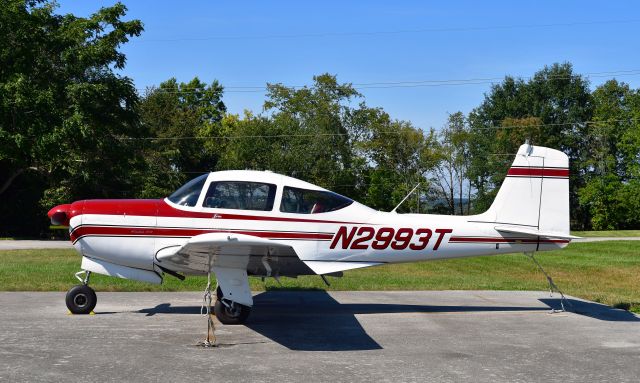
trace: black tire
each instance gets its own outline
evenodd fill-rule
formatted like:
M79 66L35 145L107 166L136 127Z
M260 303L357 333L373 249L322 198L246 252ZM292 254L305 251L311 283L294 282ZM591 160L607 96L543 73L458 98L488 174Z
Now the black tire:
M240 304L234 302L226 301L232 305L232 309L223 304L220 300L216 300L214 307L214 312L216 317L222 324L229 325L236 325L245 323L251 311L251 307Z
M217 300L219 300L223 299L223 294L220 286L219 285L216 289L216 294Z
M66 295L66 299L65 299L67 308L74 314L88 314L92 312L96 305L97 301L97 297L95 291L87 285L76 285L69 290Z

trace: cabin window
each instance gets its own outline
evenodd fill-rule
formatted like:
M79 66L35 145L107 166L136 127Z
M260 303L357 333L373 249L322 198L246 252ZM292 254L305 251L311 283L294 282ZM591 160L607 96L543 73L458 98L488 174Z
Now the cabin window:
M275 197L276 186L272 184L237 181L221 181L211 183L204 200L203 206L210 208L217 208L245 210L272 211Z
M353 200L335 193L327 191L310 190L291 187L284 187L283 195L280 208L280 211L288 213L308 214L312 214L336 211L352 204Z
M170 201L178 205L193 207L196 206L198 199L206 181L208 174L204 174L188 182L181 187L175 192L168 197Z

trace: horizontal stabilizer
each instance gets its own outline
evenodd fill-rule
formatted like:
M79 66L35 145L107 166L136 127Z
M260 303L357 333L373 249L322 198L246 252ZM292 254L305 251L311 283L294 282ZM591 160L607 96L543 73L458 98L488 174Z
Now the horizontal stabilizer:
M526 227L516 226L498 225L500 226L495 226L495 230L502 232L509 233L521 234L533 236L545 237L567 239L577 239L582 238L565 233L548 231L541 231L537 229Z
M367 267L381 265L384 263L376 262L355 262L333 261L302 261L318 275L328 274L354 269Z

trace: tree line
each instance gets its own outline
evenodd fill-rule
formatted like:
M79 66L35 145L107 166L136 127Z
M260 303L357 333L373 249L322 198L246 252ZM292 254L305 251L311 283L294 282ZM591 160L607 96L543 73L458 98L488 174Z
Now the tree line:
M191 178L208 171L231 169L269 170L306 180L355 199L376 209L391 210L417 184L417 191L401 206L404 211L452 214L472 214L486 210L491 203L518 148L525 141L562 150L570 156L570 184L571 224L573 229L640 229L640 91L614 79L592 89L586 77L574 72L571 63L556 63L543 68L528 79L507 76L488 90L481 104L468 113L452 113L443 127L420 129L408 121L394 119L380 107L370 106L355 87L330 74L318 74L308 86L297 88L268 83L262 111L229 114L224 103L224 86L216 81L204 82L197 78L184 83L172 78L139 93L130 79L118 73L127 62L119 47L144 31L140 20L123 21L127 8L121 4L103 8L87 18L55 14L55 4L44 0L24 1L10 0L0 10L0 126L0 235L35 236L49 232L45 212L56 204L87 198L162 198Z

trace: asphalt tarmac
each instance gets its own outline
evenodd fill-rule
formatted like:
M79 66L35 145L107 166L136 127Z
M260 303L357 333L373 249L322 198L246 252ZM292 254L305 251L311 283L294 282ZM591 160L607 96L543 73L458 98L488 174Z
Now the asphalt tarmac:
M370 292L272 291L256 294L253 313L245 326L217 326L217 347L206 349L196 345L206 336L206 319L200 315L201 293L99 293L95 315L79 316L69 315L64 304L64 293L0 292L0 381L15 382L159 381L280 382L464 382L581 382L592 381L637 382L640 377L640 318L630 313L570 297L573 312L549 314L550 308L559 308L559 298L543 292L445 291Z

